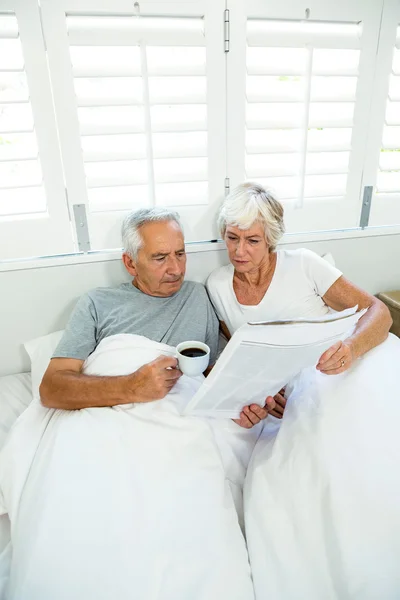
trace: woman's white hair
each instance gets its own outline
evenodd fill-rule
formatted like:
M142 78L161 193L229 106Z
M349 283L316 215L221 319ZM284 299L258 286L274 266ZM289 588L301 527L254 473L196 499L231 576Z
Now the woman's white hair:
M152 222L175 221L183 232L182 223L181 225L179 214L175 211L160 207L144 208L136 210L125 217L122 224L121 232L124 251L135 260L137 260L138 253L143 243L140 233L140 228L147 223Z
M282 204L277 200L269 190L267 190L257 183L248 182L239 185L225 198L220 209L218 217L218 226L223 237L224 237L227 226L231 225L243 230L249 229L254 223L258 222L262 224L265 230L265 237L270 249L274 251L285 230L283 216L284 212Z

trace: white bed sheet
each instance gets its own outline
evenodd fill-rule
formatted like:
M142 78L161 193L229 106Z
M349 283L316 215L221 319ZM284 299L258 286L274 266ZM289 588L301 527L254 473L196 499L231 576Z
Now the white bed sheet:
M2 447L6 437L13 424L26 408L32 400L31 377L31 373L22 373L0 377L0 450Z

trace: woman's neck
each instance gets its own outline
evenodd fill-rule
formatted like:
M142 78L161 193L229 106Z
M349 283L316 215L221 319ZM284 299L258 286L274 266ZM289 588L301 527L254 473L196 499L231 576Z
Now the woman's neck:
M257 268L247 273L239 273L235 271L234 277L239 282L246 284L250 287L263 287L269 284L275 269L277 257L276 252L269 252Z

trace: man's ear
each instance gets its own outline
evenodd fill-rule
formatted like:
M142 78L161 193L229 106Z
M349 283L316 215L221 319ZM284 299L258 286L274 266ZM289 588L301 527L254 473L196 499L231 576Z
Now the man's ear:
M126 269L130 275L135 276L137 275L136 263L133 259L128 253L124 252L122 255L122 260Z

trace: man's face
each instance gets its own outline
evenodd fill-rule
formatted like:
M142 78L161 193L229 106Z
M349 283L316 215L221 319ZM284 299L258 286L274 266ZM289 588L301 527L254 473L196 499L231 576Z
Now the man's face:
M174 221L147 223L140 228L140 233L143 243L136 260L131 259L125 252L123 258L125 266L130 274L135 275L135 285L143 292L151 296L168 297L178 292L182 285L184 278L186 266L186 257L183 234L178 224Z

